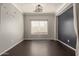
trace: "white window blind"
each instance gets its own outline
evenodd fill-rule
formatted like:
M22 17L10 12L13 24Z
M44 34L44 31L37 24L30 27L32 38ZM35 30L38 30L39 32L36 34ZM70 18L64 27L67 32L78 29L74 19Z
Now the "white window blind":
M44 34L42 35L46 34L44 35L48 34L48 21L31 21L31 34L40 35Z

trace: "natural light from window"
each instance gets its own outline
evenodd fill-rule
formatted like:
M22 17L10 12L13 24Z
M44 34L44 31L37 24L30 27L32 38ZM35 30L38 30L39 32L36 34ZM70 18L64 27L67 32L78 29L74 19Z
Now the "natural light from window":
M31 34L34 35L47 35L48 33L48 21L31 21Z

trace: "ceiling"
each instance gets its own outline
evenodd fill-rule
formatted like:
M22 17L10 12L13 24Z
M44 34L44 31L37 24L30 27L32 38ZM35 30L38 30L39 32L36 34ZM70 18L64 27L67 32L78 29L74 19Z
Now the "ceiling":
M18 9L24 13L34 13L34 11L37 4L38 6L38 3L16 3L13 5L17 6ZM64 4L62 3L40 3L40 4L43 8L43 12L41 13L54 13Z

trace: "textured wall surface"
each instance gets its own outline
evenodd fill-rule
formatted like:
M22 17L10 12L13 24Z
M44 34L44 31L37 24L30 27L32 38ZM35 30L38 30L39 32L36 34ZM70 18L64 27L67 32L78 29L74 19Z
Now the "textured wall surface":
M21 12L19 12L17 8L16 8L11 4L7 3L9 4L3 3L5 4L0 4L0 53L1 53L6 50L8 49L19 42L19 41L23 40L23 14L22 16Z

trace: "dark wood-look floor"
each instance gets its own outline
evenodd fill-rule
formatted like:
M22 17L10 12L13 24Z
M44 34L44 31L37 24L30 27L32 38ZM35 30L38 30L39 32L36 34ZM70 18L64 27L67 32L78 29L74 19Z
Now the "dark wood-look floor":
M74 56L75 54L75 52L65 46L60 43L56 41L50 41L46 40L48 41L40 40L32 40L34 41L30 40L28 41L24 41L19 44L13 48L2 55L3 56Z

